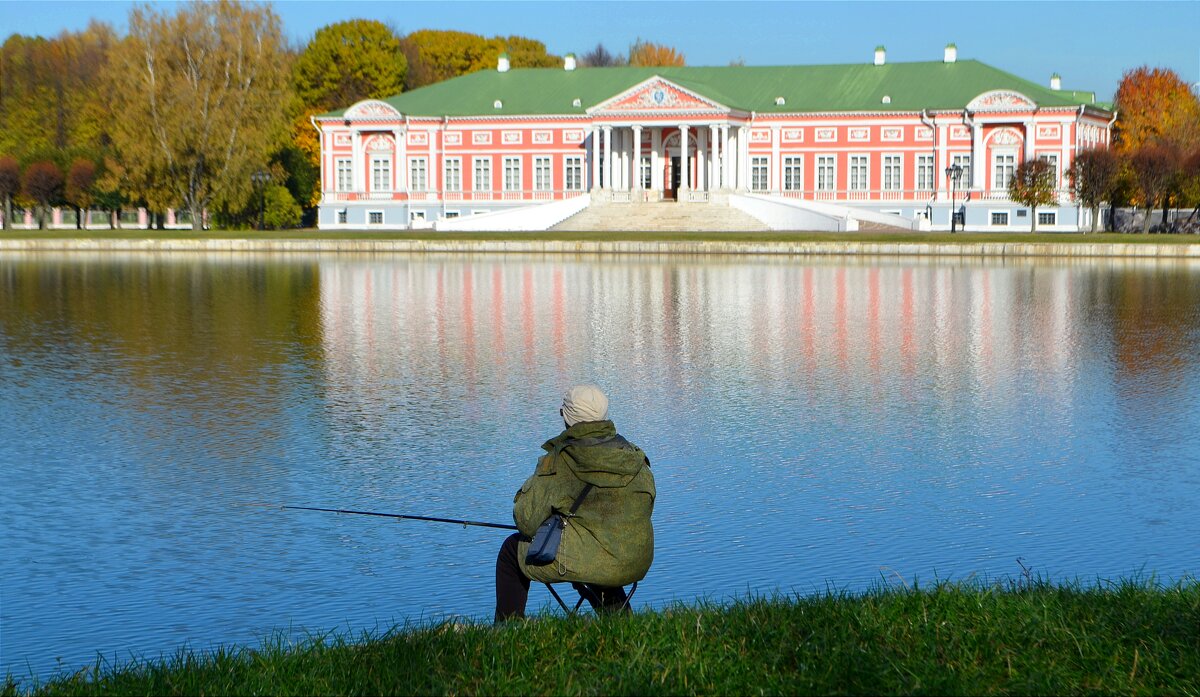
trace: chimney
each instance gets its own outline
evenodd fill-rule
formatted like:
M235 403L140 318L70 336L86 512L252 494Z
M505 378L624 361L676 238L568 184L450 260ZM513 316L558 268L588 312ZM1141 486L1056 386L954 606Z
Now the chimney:
M874 65L879 66L884 65L886 60L886 49L883 45L875 47L874 58Z
M576 59L575 54L571 53L567 53L564 59L564 69L567 71L572 71L576 69Z
M507 53L501 53L498 58L497 71L503 73L509 71L510 67L510 62Z
M1053 73L1050 78L1050 89L1056 91L1061 90L1061 76L1057 73Z
M957 59L957 47L953 42L946 45L944 52L944 57L943 62L949 64L955 63Z

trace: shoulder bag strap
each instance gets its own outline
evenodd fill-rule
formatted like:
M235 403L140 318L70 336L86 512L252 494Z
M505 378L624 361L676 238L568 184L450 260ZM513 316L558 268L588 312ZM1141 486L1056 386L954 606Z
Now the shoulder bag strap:
M574 502L567 515L567 517L573 517L584 499L593 487L593 484L588 483Z

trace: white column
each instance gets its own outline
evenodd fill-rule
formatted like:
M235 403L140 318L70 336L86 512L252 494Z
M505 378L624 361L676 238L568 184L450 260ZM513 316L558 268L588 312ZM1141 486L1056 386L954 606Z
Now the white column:
M406 134L401 128L394 128L392 131L395 141L395 156L396 162L395 166L394 179L396 183L394 190L403 192L408 191L407 166Z
M642 128L639 124L632 127L633 139L633 145L632 149L633 153L633 184L631 189L638 192L641 188L640 166L642 139Z
M428 182L427 191L432 192L438 192L440 189L439 184L441 167L438 160L439 146L439 141L442 135L442 128L439 127L434 130L429 132L429 153L427 174Z
M781 131L781 126L777 124L771 126L771 153L769 165L769 175L768 190L771 192L778 192L782 190Z
M710 152L709 177L708 189L711 191L719 189L721 176L720 171L720 158L719 127L715 124L711 124L709 130Z
M972 128L972 149L971 166L972 170L971 185L973 188L986 189L984 150L982 136L983 125L977 122Z
M613 172L612 161L612 130L610 126L603 126L603 133L604 167L604 174L603 179L605 187L609 190L613 190L613 183L612 176Z
M703 129L698 127L696 134L697 151L696 164L696 178L692 188L696 190L705 190L705 171L707 168L707 157L706 152L707 148L706 133Z
M662 146L662 128L656 128L651 130L651 188L659 193L664 189L662 168L659 156L660 150Z
M599 131L594 125L589 130L588 141L589 142L587 155L590 162L591 181L588 189L594 191L598 189L600 178L600 162L598 145Z
M1029 161L1033 160L1036 156L1035 150L1036 140L1036 124L1031 120L1026 120L1024 124L1025 135L1024 160Z
M946 169L950 164L947 148L948 128L945 124L938 124L934 119L936 129L933 135L936 140L936 151L937 155L935 163L934 181L938 183L936 189L938 193L937 200L945 200L948 194L947 187L947 179L944 173Z
M729 124L724 124L720 126L721 132L721 180L720 185L722 189L726 189L730 188L732 178L730 173L731 161L729 154L730 139Z
M361 192L365 190L364 183L364 174L362 170L364 166L362 147L362 139L361 132L357 130L351 131L352 149L352 184L351 189L355 192Z
M688 125L680 125L680 150L681 148L680 163L681 170L680 177L680 192L689 190L689 172L688 149Z

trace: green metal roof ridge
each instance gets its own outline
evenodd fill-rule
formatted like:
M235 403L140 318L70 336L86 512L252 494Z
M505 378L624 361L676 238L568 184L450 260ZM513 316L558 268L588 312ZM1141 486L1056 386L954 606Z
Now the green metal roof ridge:
M865 63L806 66L734 66L582 68L570 71L559 68L523 68L506 71L482 70L381 100L409 117L466 117L583 116L590 109L656 76L737 111L764 113L813 113L892 112L962 109L976 96L994 90L1011 90L1026 95L1041 107L1076 107L1083 104L1100 108L1091 99L1083 100L1076 91L1056 91L976 60L966 59L950 63L935 61L889 63L881 66ZM320 116L331 119L345 115L346 108Z

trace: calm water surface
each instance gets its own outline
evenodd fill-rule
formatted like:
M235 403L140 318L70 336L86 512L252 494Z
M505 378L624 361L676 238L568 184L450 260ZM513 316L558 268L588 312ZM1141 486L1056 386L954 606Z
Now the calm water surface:
M759 593L859 589L882 583L1019 576L1018 557L1041 576L1095 582L1138 574L1170 581L1200 572L1200 265L1184 262L831 260L736 258L156 255L39 255L0 256L0 671L45 677L90 663L230 644L254 644L273 633L375 630L452 615L490 618L498 530L266 509L248 503L330 506L510 522L512 494L532 468L542 442L557 433L560 394L575 381L596 381L608 390L617 426L650 454L658 482L656 562L635 600L645 606ZM530 605L544 607L549 594L535 587Z

